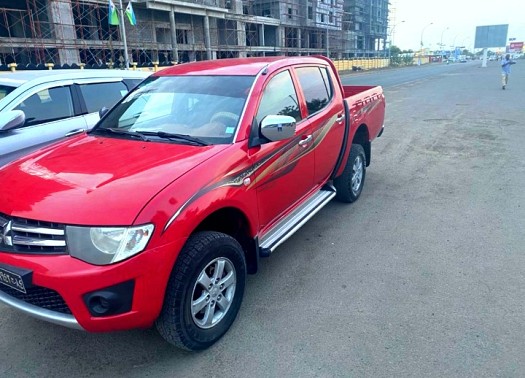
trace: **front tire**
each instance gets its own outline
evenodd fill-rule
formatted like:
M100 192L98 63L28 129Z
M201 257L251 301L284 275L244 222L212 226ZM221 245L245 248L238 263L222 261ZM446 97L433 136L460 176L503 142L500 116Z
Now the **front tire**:
M342 202L349 203L355 202L359 197L362 191L365 179L366 171L366 160L364 150L362 146L358 144L352 144L350 154L343 172L340 176L334 179L334 185L337 191L336 194L336 199Z
M238 242L228 235L217 232L199 232L190 237L178 257L167 286L163 307L160 315L156 322L157 329L166 341L180 348L192 351L207 349L224 335L233 323L239 310L243 298L246 276L246 265L244 253Z

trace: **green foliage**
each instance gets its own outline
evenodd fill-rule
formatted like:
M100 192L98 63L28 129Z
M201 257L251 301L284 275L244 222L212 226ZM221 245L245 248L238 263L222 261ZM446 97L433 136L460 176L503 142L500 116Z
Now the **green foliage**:
M412 55L405 55L403 58L403 64L408 65L412 65L414 59Z
M391 56L390 61L390 65L393 66L398 66L402 64L403 62L403 58L400 56Z
M391 46L390 49L390 53L391 57L396 57L401 53L401 49L396 46Z

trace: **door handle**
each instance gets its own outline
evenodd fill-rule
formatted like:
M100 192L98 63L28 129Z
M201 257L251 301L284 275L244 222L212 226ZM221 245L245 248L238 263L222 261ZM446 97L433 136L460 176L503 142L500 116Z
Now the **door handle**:
M345 118L344 114L339 115L336 119L336 122L340 124L344 119Z
M308 135L307 137L301 140L300 140L298 144L302 147L307 147L308 143L310 143L311 142L313 138L312 135Z
M79 129L72 130L65 134L65 137L69 137L84 132L84 129L81 128Z

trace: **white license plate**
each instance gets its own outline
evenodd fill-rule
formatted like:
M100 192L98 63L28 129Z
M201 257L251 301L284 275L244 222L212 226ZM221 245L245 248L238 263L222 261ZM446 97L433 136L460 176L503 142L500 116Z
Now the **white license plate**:
M27 293L24 282L22 278L19 274L15 273L0 267L0 283L23 293Z

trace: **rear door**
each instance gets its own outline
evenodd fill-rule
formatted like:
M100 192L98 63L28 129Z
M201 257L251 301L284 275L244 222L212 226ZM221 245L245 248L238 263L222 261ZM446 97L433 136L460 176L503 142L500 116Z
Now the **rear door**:
M333 83L329 74L329 69L325 66L301 66L295 68L295 72L298 79L307 110L307 119L311 126L313 137L313 146L315 153L315 168L314 179L315 185L319 185L325 182L334 168L342 146L345 125L344 120L344 107L342 98L334 88L335 83Z
M105 107L109 109L111 108L127 94L129 90L125 83L121 79L115 78L102 82L90 81L86 80L75 84L75 88L78 89L82 112L84 115L88 129L90 129L99 121L99 110Z

